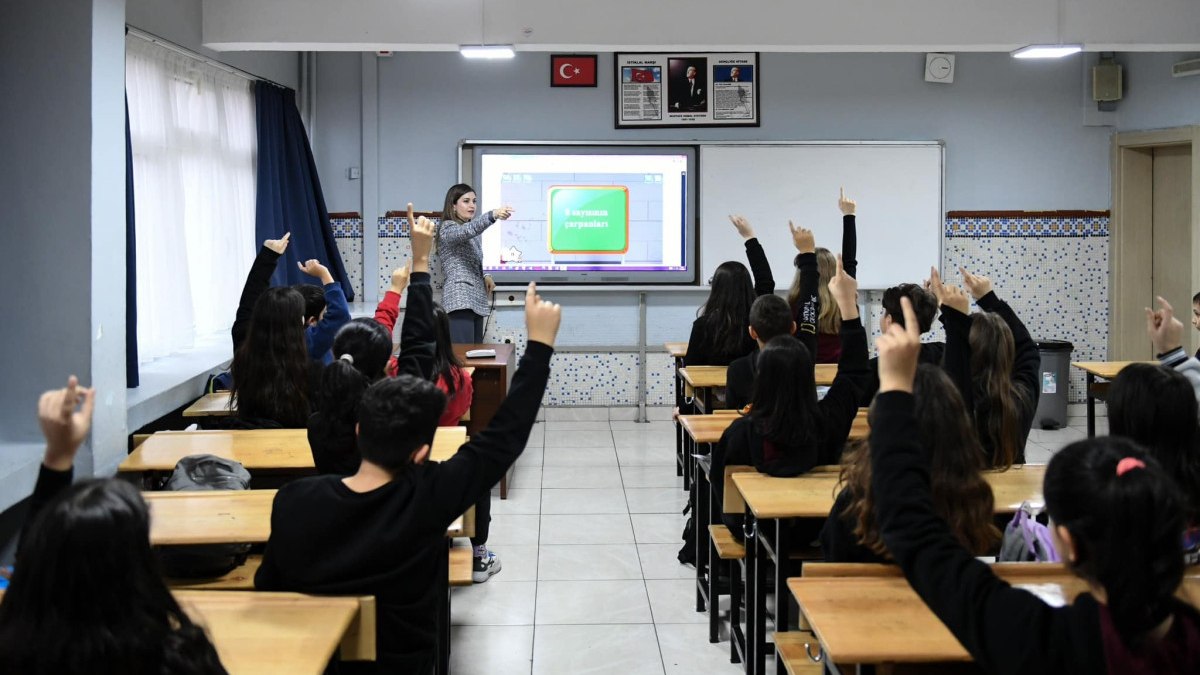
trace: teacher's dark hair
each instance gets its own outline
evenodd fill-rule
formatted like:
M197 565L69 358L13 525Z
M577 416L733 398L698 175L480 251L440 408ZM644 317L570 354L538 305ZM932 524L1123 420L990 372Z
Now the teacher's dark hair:
M445 198L442 216L442 222L461 222L456 216L454 207L457 201L465 194L475 192L472 187L463 183L451 186L448 190Z
M64 490L40 511L22 537L10 585L0 606L0 672L36 675L114 674L157 675L169 673L198 674L226 673L202 628L193 623L163 583L161 573L149 542L149 513L139 490L124 480L86 480Z

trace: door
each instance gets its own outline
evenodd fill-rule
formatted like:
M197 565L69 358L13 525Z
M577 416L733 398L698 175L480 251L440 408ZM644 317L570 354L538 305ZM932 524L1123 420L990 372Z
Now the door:
M1179 319L1185 324L1184 345L1189 354L1195 354L1197 332L1190 324L1191 298L1198 289L1192 287L1192 239L1195 235L1191 226L1192 200L1191 189L1192 149L1190 145L1175 145L1155 148L1153 154L1152 218L1153 240L1152 267L1152 284L1154 297L1161 296L1172 304Z

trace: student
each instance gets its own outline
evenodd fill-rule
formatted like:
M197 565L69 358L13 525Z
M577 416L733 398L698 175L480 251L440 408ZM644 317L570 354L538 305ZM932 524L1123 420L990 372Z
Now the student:
M816 251L819 276L819 292L821 304L821 311L818 322L817 348L814 352L816 363L837 363L841 349L840 326L841 318L838 305L831 297L828 284L836 269L837 262L834 256L828 249L819 247ZM839 192L838 206L843 215L842 264L849 276L856 277L857 268L856 251L856 202L844 196L844 189ZM801 274L797 271L787 298L793 309L794 318L799 324Z
M403 373L426 378L433 372L434 354L433 302L429 271L429 259L434 225L423 217L414 221L411 234L413 257L409 302L402 328L402 350L398 358L392 358L391 324L385 325L374 319L354 319L338 332L333 344L334 362L324 368L315 396L318 409L307 420L308 438L318 473L345 476L357 472L362 461L355 438L356 410L359 402L368 387L385 376L385 368L391 367L393 376ZM397 296L410 281L408 270L393 271L391 293Z
M727 366L734 360L753 351L756 345L747 332L750 308L756 297L774 293L775 284L768 261L751 225L744 217L731 215L730 219L743 239L754 280L744 265L735 261L727 261L718 266L712 277L710 295L698 312L698 317L693 323L684 360L685 365L708 365Z
M1179 536L1184 524L1182 504L1173 483L1155 461L1127 439L1095 438L1070 444L1051 459L1044 481L1044 495L1057 550L1069 569L1091 587L1068 606L1054 608L1026 590L1012 588L962 546L936 512L914 412L913 385L920 345L916 318L905 298L906 329L895 326L878 339L881 390L875 401L870 440L875 513L884 543L918 596L956 637L983 671L993 673L1200 673L1200 613L1174 596L1183 578L1184 566Z
M1193 306L1192 319L1191 323L1196 330L1200 331L1200 292L1197 292L1193 297ZM1195 355L1196 359L1200 359L1200 349L1198 349Z
M442 585L432 576L439 567L437 556L447 556L446 527L489 491L524 449L544 392L561 312L558 306L540 299L532 282L526 294L526 322L529 341L507 396L486 430L476 435L450 459L442 463L425 461L446 399L431 381L408 375L380 380L367 389L359 406L357 436L363 460L357 473L349 477L321 476L292 481L279 490L274 501L270 536L255 583L257 589L329 594L374 595L377 602L377 658L372 672L432 673L434 663L437 605L445 600L435 592Z
M984 455L961 395L947 375L938 366L921 364L916 373L913 395L918 437L930 475L934 511L946 522L960 544L976 555L990 555L1000 542L1001 534L994 523L994 497L990 486L982 474ZM843 486L820 535L822 552L826 562L892 562L881 538L874 512L869 440L850 446L843 457L839 486ZM903 319L893 325L904 326Z
M304 300L304 335L307 352L311 358L327 364L331 359L330 348L337 331L350 319L349 308L340 284L336 283L328 269L313 258L297 265L303 272L320 280L322 287L318 288L308 284L298 284L293 286L301 295ZM278 261L289 245L290 232L278 240L266 240L250 269L239 303L232 329L233 346L235 353L248 333L251 316L259 297L267 290Z
M231 407L237 411L225 424L242 428L305 428L311 409L310 396L319 381L321 365L310 358L305 343L303 324L304 302L300 293L291 287L268 288L258 296L247 324L245 337L235 350L231 368Z
M89 430L95 402L94 390L80 387L73 375L64 389L46 392L38 402L38 417L47 446L30 503L28 523L20 539L15 568L0 607L0 672L31 675L135 674L150 675L169 673L205 675L226 673L202 627L192 621L164 585L149 539L149 511L137 488L127 481L114 479L86 480L72 485L74 459Z
M831 294L841 307L843 348L837 375L825 397L818 402L810 347L815 345L815 321L799 326L799 340L788 336L778 336L768 343L760 354L749 414L734 421L723 434L712 454L714 500L723 500L723 481L714 477L723 476L726 465L748 464L771 476L797 476L819 465L837 463L857 412L862 386L866 379L867 350L865 332L859 319L856 299L857 283L839 266L830 284ZM811 231L794 229L793 234L802 266L804 296L810 300L801 317L816 317L818 309L815 255ZM741 518L735 514L725 514L725 522L736 536L741 535Z
M1037 407L1039 393L1038 380L1040 357L1036 344L1012 309L993 292L990 279L960 268L964 281L982 312L970 315L968 299L960 288L944 285L936 269L931 269L931 289L942 307L941 319L947 332L943 366L959 388L973 417L989 466L1002 469L1025 462L1025 447Z
M1180 373L1190 382L1198 401L1200 401L1200 359L1187 356L1182 346L1184 328L1182 324L1174 315L1172 306L1162 297L1157 297L1161 309L1156 311L1146 308L1147 324L1147 331L1161 364ZM1194 317L1193 324L1197 323Z
M758 349L732 362L728 367L726 381L726 405L732 409L741 411L750 401L757 372L757 360L760 352L771 339L783 335L794 335L796 331L796 324L792 317L790 308L785 300L774 294L759 296L751 306L748 331L751 338L755 340Z
M901 297L907 297L914 308L922 334L928 333L931 328L938 309L938 299L930 292L917 284L905 283L885 289L882 299L882 308L884 312L880 327L884 333L893 324L905 327L900 301ZM941 365L946 344L941 342L922 342L920 360L922 364ZM868 382L864 389L860 406L868 407L879 388L877 359L871 359L868 366L869 370Z
M465 184L457 184L448 189L445 197L442 220L437 230L437 243L443 278L442 304L450 315L452 339L456 344L482 343L484 318L490 313L489 300L495 286L490 276L483 273L481 234L498 220L506 220L514 213L512 207L504 206L476 216L477 198L474 189Z

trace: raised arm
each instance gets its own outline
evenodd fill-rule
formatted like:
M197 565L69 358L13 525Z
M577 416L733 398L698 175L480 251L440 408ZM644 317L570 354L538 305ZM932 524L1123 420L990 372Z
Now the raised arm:
M729 218L743 239L747 257L754 283L756 296L772 294L775 290L775 283L770 266L764 251L754 232L753 227L745 217L738 215L730 215Z
M399 313L399 304L404 290L408 285L411 272L410 265L395 268L392 273L390 286L377 306L374 317L377 322L387 329L388 333L392 335Z
M426 379L432 379L435 367L436 337L433 320L433 305L431 279L429 272L429 255L432 244L434 226L427 218L421 217L413 223L411 234L412 244L412 269L410 278L409 295L401 331L401 349L397 359L397 374L409 374Z
M827 443L823 447L830 450L841 448L848 437L859 408L859 402L870 378L865 330L860 319L857 301L857 282L844 268L839 257L837 271L830 281L830 291L838 305L842 318L840 334L842 347L837 374L828 392L819 405L826 424ZM821 463L826 464L840 463L840 453L821 457Z
M77 452L89 433L95 404L95 389L79 387L77 378L73 375L68 378L67 387L42 393L38 403L38 421L47 444L23 528L33 522L38 513L60 492L70 486L73 478L73 465Z
M1191 383L1198 401L1200 401L1200 360L1194 357L1189 357L1182 347L1183 325L1174 315L1172 306L1162 297L1157 297L1161 309L1156 311L1146 308L1147 324L1147 331L1161 365L1174 369L1184 375Z
M806 347L815 360L817 352L817 325L820 312L820 303L818 291L819 283L819 275L815 252L815 241L812 231L797 226L789 221L794 246L799 251L794 261L800 275L800 293L795 306L792 308L797 327L796 336Z
M239 302L231 332L234 352L236 351L246 336L249 321L258 298L269 286L271 277L278 261L287 248L290 238L290 232L277 240L266 240L256 257L248 274Z
M875 513L884 542L916 593L958 639L984 671L1002 673L1047 672L1103 672L1101 663L1079 663L1082 654L1100 655L1098 628L1095 635L1080 635L1078 628L1072 629L1069 614L1082 608L1053 609L1030 593L1013 588L995 576L987 564L979 561L960 545L933 507L928 464L919 443L912 390L920 349L919 327L908 298L903 299L906 328L895 325L878 340L881 388L875 402L870 439ZM1092 645L1080 638L1093 637Z
M558 305L542 300L537 294L536 284L530 283L526 295L526 318L528 342L508 395L486 428L467 443L450 459L440 465L435 474L435 494L447 495L439 521L430 524L439 532L479 499L490 491L525 448L531 428L534 424L549 375L549 364L561 316L561 309Z
M298 264L301 271L318 279L323 288L326 302L326 308L324 314L316 325L307 330L310 358L320 359L330 351L336 334L350 319L349 308L341 285L336 282L327 268L314 258Z
M1040 354L1036 344L1025 326L1007 303L1002 300L994 293L990 279L985 276L972 274L964 268L959 267L965 284L981 309L999 315L1009 327L1014 339L1014 362L1012 376L1013 382L1026 391L1028 400L1032 405L1036 406L1040 391L1039 382Z
M511 207L502 207L481 214L470 222L449 224L442 222L437 228L437 236L439 243L455 243L468 240L480 234L497 221L509 218L514 211Z
M857 250L856 227L856 201L846 197L842 188L839 195L839 209L843 215L842 222L843 226L842 237L842 256L844 269L849 276L857 278L857 263L856 254Z
M974 392L971 376L969 334L972 320L969 314L969 301L960 288L944 285L937 268L931 268L930 289L937 299L941 308L940 320L945 328L946 336L946 345L943 357L943 368L959 390L968 411L974 408L973 396Z

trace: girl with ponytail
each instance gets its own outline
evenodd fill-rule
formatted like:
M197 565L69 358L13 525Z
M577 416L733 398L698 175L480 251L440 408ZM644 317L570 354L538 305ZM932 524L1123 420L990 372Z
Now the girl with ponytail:
M958 387L973 418L989 467L1004 469L1025 462L1025 447L1037 407L1039 393L1038 380L1040 357L1037 346L1026 328L1007 303L997 297L988 278L960 268L964 282L982 312L970 315L968 298L961 289L943 284L937 268L931 270L930 288L942 307L941 319L947 332L943 366Z
M877 340L881 387L874 404L870 442L875 512L884 544L918 595L956 637L986 673L1200 673L1200 612L1176 598L1184 573L1181 537L1185 509L1175 484L1153 458L1128 439L1108 437L1075 442L1055 455L1047 468L1043 490L1057 550L1069 569L1089 585L1069 606L1051 607L1026 590L1014 589L963 547L933 508L930 480L914 413L913 385L920 351L919 328L907 298L902 300L907 328L894 325Z

